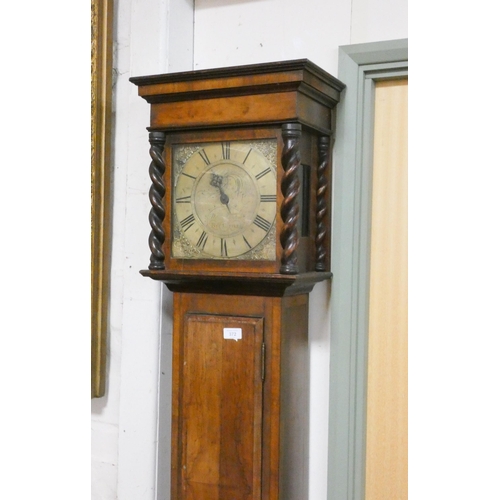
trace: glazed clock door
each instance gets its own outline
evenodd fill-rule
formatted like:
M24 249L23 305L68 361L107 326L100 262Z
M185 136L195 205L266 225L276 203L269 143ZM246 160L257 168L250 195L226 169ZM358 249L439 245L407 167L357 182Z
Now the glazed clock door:
M254 318L196 314L187 313L184 317L184 333L182 337L182 353L179 365L182 374L179 404L179 473L178 500L261 500L262 424L262 372L264 331L262 318Z

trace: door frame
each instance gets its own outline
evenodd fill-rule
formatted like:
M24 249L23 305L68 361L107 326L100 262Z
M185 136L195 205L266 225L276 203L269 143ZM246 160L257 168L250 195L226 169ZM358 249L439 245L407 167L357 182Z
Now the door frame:
M339 79L347 85L337 109L337 129L336 134L333 217L332 256L333 283L332 288L332 314L330 354L330 395L328 459L328 500L364 500L365 492L367 377L368 355L368 316L373 142L374 105L375 83L380 80L399 79L408 75L408 39L343 46L339 47Z

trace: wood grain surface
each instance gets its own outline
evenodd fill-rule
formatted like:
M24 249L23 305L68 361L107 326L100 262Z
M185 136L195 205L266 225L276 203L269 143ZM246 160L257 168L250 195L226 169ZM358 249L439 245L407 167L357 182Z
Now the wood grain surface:
M408 498L408 435L407 431L408 391L408 241L407 186L408 167L407 162L407 109L408 85L406 79L376 83L375 114L370 283L367 424L366 477L366 500L404 500Z

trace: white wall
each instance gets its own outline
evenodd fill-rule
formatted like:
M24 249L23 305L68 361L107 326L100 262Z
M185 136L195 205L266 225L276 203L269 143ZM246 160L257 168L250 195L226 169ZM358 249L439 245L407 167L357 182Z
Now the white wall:
M309 0L305 2L292 2L284 0L257 0L253 1L237 0L230 1L218 0L197 0L195 16L195 69L301 58L308 58L333 74L337 67L337 47L341 44L349 43L350 21L350 0L339 0L335 2L324 0Z
M339 45L408 37L406 0L311 0L300 2L285 0L195 0L193 33L193 0L121 0L116 2L116 93L114 161L113 247L112 251L109 372L106 397L92 402L92 500L168 500L168 428L170 375L169 370L171 311L170 294L157 283L142 277L138 272L149 264L148 234L149 190L150 182L147 171L149 163L147 127L149 122L148 104L137 96L137 88L127 80L130 76L300 58L308 58L336 76ZM311 295L310 334L311 360L311 387L310 500L326 500L330 308L329 284L323 283L316 286ZM157 485L156 472L157 454L163 471ZM158 429L158 411L168 422ZM158 448L158 433L163 437Z

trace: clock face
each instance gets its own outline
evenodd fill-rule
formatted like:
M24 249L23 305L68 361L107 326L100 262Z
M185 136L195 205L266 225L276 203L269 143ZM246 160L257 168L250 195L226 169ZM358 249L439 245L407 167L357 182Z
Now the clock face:
M272 260L276 258L275 220L276 216L276 140L216 142L200 144L178 145L173 147L174 184L172 198L173 225L172 256L176 258L209 259L239 259Z

